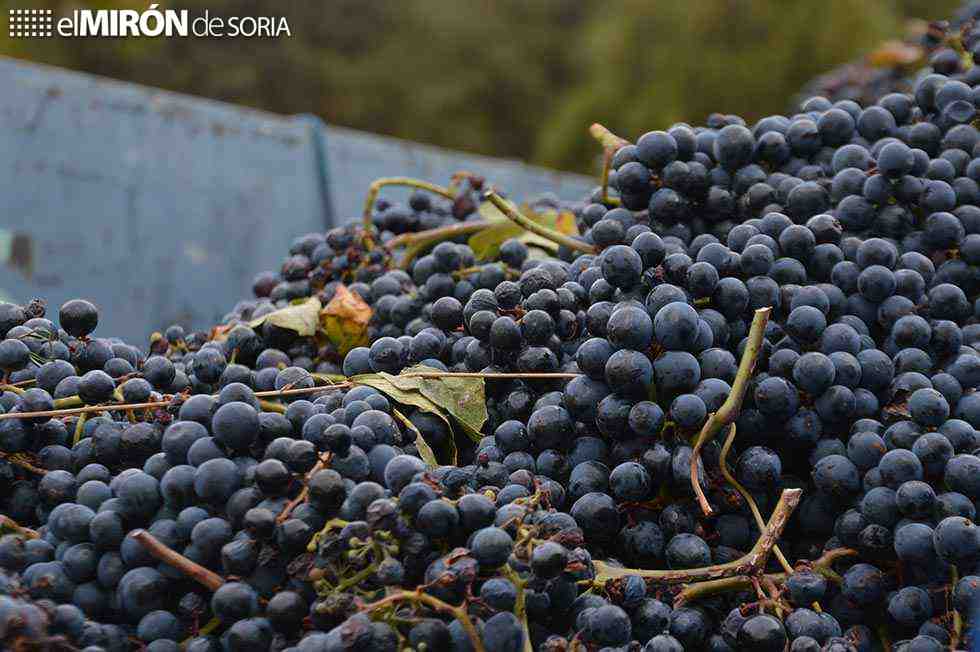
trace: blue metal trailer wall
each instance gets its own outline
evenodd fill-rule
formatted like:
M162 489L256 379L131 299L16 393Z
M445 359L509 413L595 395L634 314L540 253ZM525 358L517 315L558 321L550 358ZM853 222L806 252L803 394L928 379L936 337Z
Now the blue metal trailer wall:
M368 182L378 177L396 174L440 181L463 169L483 174L517 198L550 187L566 199L581 197L592 184L586 177L556 173L515 162L469 155L325 125L315 118L281 116L0 57L0 259L7 263L0 278L0 299L24 301L36 295L48 299L54 311L66 299L82 295L96 302L103 314L100 333L142 342L151 331L175 322L200 329L216 322L238 298L249 296L250 280L257 271L277 268L293 237L358 215Z
M254 272L274 264L294 235L323 227L325 212L317 174L316 131L311 124L57 69L2 60L0 72L0 227L29 238L16 238L21 247L33 247L32 269L7 269L0 282L0 292L20 302L36 295L47 298L55 311L62 301L78 296L89 297L102 309L103 323L98 332L143 342L150 332L175 321L201 327L219 318L235 298L245 296Z
M383 176L409 176L446 184L453 173L464 170L480 174L511 197L526 198L541 194L544 188L563 199L574 200L582 199L597 182L593 179L580 175L559 172L515 161L467 154L333 126L327 126L325 149L328 161L329 195L338 222L358 218L363 210L364 192L371 181ZM407 197L408 191L391 188L384 191L386 196Z

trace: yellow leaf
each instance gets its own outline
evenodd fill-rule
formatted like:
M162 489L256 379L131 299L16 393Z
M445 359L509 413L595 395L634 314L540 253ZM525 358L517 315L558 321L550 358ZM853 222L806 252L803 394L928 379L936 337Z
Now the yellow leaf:
M218 342L222 342L226 340L229 332L234 328L234 324L227 324L225 325L220 325L212 327L209 337L209 340Z
M342 356L355 347L367 345L369 341L367 331L372 312L370 306L358 295L349 291L344 285L338 285L334 297L320 313L320 323L327 337L333 344Z
M886 42L877 49L867 55L867 62L874 67L887 67L910 66L923 60L925 53L919 46L893 40Z
M319 322L319 316L321 305L318 297L311 297L301 303L291 305L253 320L249 324L252 328L256 328L264 323L269 323L278 327L296 332L300 337L310 337L316 333Z
M555 222L555 229L561 233L572 236L576 236L580 235L578 229L574 213L570 211L560 211L556 217Z

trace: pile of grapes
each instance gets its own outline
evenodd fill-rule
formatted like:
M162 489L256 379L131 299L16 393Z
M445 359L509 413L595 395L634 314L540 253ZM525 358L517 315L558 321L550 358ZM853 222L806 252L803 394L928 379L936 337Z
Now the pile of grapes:
M971 622L980 586L980 301L980 98L968 56L957 69L924 73L907 94L889 93L868 106L811 96L792 116L769 116L750 126L736 116L714 115L704 127L678 124L628 142L595 125L607 157L601 185L586 202L570 205L546 196L524 205L506 200L490 181L462 173L445 187L403 178L373 185L362 221L296 239L279 272L257 275L253 293L207 333L170 326L143 347L96 335L98 308L81 298L60 306L56 320L42 301L0 305L0 640L2 649L184 652L528 652L617 651L928 652L974 646ZM406 206L378 197L386 185L416 186ZM980 46L980 29L956 33L966 53Z
M972 31L980 15L980 3L966 3L947 21L928 23L913 21L907 26L908 35L905 39L887 41L857 60L849 62L820 75L806 84L798 97L805 98L819 94L834 101L848 99L867 105L873 104L889 93L912 93L916 83L916 74L925 65L928 71L948 75L955 75L972 85L980 80L980 70L972 68L976 58L980 56L980 50L973 41Z

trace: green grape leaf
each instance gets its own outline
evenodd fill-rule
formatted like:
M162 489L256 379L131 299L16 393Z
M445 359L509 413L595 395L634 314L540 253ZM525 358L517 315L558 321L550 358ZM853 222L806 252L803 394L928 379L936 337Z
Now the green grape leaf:
M400 375L392 375L384 372L354 376L350 382L371 386L385 394L396 402L412 406L437 415L451 425L447 415L459 423L470 438L477 442L482 438L481 429L488 418L484 381L482 378L463 378L447 376L429 377L424 374L441 373L436 369L419 365L405 370Z
M546 250L537 245L529 246L529 251L528 258L534 260L547 260L553 257L553 253L557 251L557 247L552 243L552 249Z
M393 410L394 416L416 435L415 445L419 452L421 459L431 466L439 466L439 456L435 453L422 434L418 429L407 417L397 410ZM458 463L458 454L454 439L451 434L452 429L448 422L442 414L437 415L446 422L449 427L450 435L445 446L447 454L447 463L454 465Z
M421 410L434 414L445 422L450 432L449 440L445 448L449 463L455 464L458 458L458 454L453 433L452 423L437 403L425 395L422 390L422 378L414 377L396 376L383 372L375 374L365 374L352 377L351 382L372 387L385 394L395 402L416 407ZM398 419L417 434L417 446L423 460L437 466L437 456L414 425L403 414L395 412Z
M421 365L417 365L404 371L401 377L420 381L420 389L423 395L444 409L460 423L475 442L482 438L481 429L488 418L484 379L480 378L441 376L443 377L412 376L413 373L439 373L439 370Z
M411 405L430 412L438 412L439 407L421 393L417 379L405 379L415 381L415 386L402 381L396 381L397 377L380 371L380 373L364 374L354 376L350 379L352 383L370 386L389 396L394 401L407 405Z
M511 221L490 202L483 202L479 209L481 216L492 225L474 234L468 239L468 243L478 260L491 260L497 257L501 245L508 239L516 238L528 245L554 253L558 250L557 244L548 239L525 230L519 225ZM566 235L579 236L574 214L568 211L558 211L552 210L536 211L525 205L520 208L523 214L542 225Z
M494 223L512 223L494 204L489 201L482 201L478 208L479 215L486 221ZM510 201L506 200L509 205L517 209L517 205Z

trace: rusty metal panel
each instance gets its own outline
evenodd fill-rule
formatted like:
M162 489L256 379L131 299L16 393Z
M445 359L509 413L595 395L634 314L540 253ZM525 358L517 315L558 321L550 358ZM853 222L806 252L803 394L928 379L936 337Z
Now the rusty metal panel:
M311 116L281 116L46 66L0 57L0 300L25 301L35 296L46 298L54 311L66 299L81 296L95 301L102 311L101 333L141 343L152 331L176 322L190 328L204 328L219 321L238 299L250 296L251 279L258 270L277 269L295 236L357 216L368 184L375 178L396 174L445 182L454 171L469 170L483 175L517 198L548 188L569 199L581 197L592 184L587 178L548 171L517 162L474 156L330 126Z

